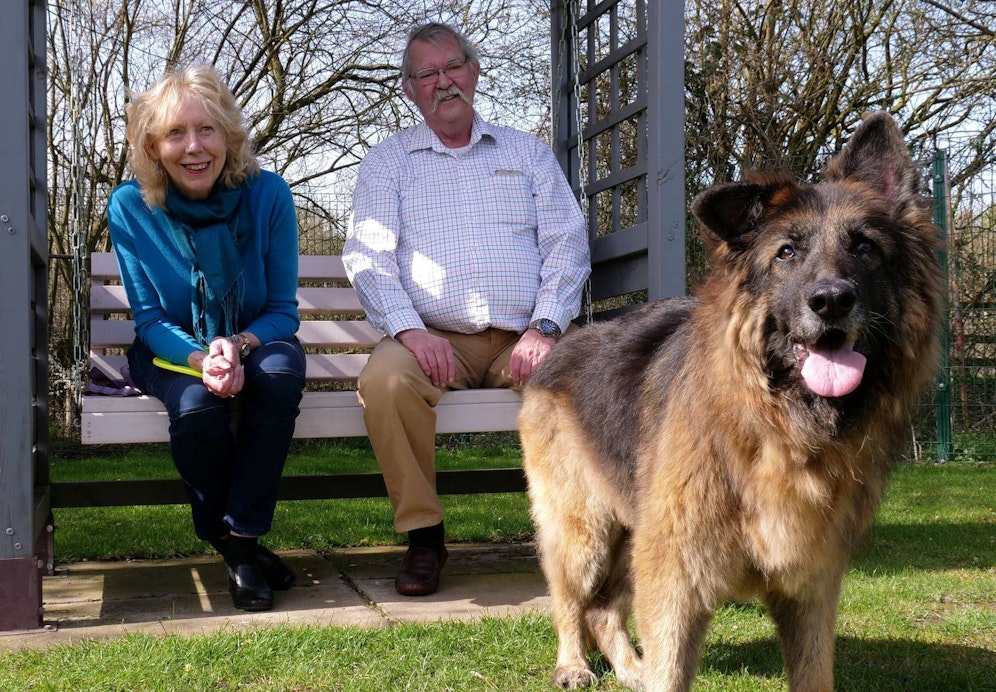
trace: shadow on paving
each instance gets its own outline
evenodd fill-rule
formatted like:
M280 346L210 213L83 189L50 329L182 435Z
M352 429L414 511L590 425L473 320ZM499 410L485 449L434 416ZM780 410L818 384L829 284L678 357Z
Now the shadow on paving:
M201 556L186 559L71 563L43 581L45 629L0 636L0 648L41 647L90 639L107 639L133 632L157 632L175 634L202 634L229 628L285 624L320 625L382 626L398 622L430 622L448 619L471 620L486 616L502 616L550 609L545 586L533 545L451 545L439 592L429 597L411 598L397 595L392 584L405 547L347 548L325 555L303 550L280 552L298 575L298 585L289 591L275 592L273 610L262 613L247 613L233 608L221 558Z

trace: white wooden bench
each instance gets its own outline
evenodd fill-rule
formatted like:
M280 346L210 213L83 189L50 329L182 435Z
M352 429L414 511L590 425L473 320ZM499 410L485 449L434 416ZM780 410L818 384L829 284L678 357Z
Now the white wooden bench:
M297 335L307 353L307 384L296 425L295 438L333 438L366 436L361 408L355 390L319 391L315 386L332 383L354 383L370 351L381 336L366 321L354 289L349 285L340 256L300 256L298 297L302 323ZM120 378L120 369L125 362L124 351L134 340L134 324L113 253L94 253L91 258L91 363L112 378ZM168 417L160 401L147 395L126 397L87 395L82 400L81 437L84 445L168 442ZM446 392L436 407L438 434L516 430L520 396L510 389L476 389ZM178 480L104 481L53 484L53 506L105 506L186 502ZM379 474L339 474L324 476L286 476L281 487L281 499L375 496L386 494ZM439 493L522 491L525 487L521 468L438 472Z

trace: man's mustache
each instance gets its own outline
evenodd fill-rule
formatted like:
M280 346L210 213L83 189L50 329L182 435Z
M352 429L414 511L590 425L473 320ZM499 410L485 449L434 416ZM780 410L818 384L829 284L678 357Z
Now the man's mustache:
M451 96L457 96L469 105L473 105L471 101L463 91L459 87L452 83L451 86L444 90L435 90L432 112L435 112L439 104L442 100Z

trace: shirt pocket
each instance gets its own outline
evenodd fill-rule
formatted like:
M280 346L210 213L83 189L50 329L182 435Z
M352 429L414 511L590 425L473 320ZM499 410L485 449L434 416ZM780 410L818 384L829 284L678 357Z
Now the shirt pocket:
M517 233L529 233L535 230L537 224L536 207L531 184L528 178L520 170L500 169L495 171L484 187L482 198L487 207L483 216L487 221L488 225Z

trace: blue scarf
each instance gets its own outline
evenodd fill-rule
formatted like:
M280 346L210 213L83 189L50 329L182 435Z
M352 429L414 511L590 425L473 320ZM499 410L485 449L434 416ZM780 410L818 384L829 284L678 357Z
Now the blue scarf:
M217 183L206 200L192 200L185 197L170 184L164 205L173 222L174 235L180 250L192 266L190 278L194 338L206 348L215 337L231 335L239 331L238 314L243 295L242 263L239 253L239 238L245 238L251 229L252 222L247 203L243 200L244 184L230 190Z

